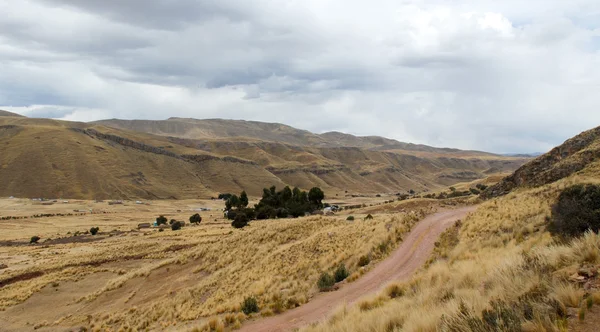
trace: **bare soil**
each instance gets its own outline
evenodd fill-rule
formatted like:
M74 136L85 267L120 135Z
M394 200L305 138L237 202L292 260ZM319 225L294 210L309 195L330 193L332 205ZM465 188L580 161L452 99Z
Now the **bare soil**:
M476 207L465 207L454 210L443 211L430 216L418 223L398 248L390 256L353 283L342 283L337 291L319 294L306 304L276 316L252 321L244 325L240 331L264 332L281 331L288 331L326 319L336 308L345 303L351 305L364 296L376 293L384 288L389 282L407 280L420 267L424 264L432 252L435 242L441 233L460 219L464 217L470 212L474 211Z

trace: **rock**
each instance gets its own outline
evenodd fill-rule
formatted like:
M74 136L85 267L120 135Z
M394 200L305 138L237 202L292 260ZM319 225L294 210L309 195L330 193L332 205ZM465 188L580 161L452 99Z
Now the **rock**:
M578 275L580 274L575 273L569 277L569 280L576 282L585 282L586 278L583 276Z
M597 269L588 267L583 267L578 270L578 275L587 278L592 278L598 275L598 273Z

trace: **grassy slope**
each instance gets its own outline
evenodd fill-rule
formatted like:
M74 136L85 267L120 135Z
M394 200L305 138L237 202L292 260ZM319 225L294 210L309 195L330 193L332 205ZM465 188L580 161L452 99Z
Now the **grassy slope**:
M419 192L433 190L459 182L466 182L485 177L491 172L514 169L523 163L523 159L483 155L458 155L454 152L442 153L427 152L427 156L416 156L410 153L368 150L355 147L321 147L299 146L276 142L242 140L237 138L223 139L195 140L163 136L106 127L100 125L41 119L2 117L0 121L0 178L5 184L0 190L0 196L93 198L186 198L211 197L220 192L237 192L244 190L259 196L263 187L273 185L281 186L288 185L309 189L314 186L321 186L330 197L345 191L364 193L392 193L413 189ZM106 134L111 134L179 155L201 155L211 159L197 163L141 150L74 131L69 128L93 129ZM293 141L299 135L290 127L239 121L238 125L250 126L255 136L289 135ZM218 125L212 129L222 135L238 127L228 128L229 122L221 120L210 120ZM185 121L162 121L159 125L189 126ZM271 126L269 131L260 131L263 126ZM149 126L158 123L150 121Z
M491 328L480 321L483 310L491 310L493 301L504 300L503 315L515 318L516 330L541 331L559 331L577 324L576 319L559 318L562 311L577 315L587 304L583 295L590 294L592 304L600 301L600 290L592 283L588 292L568 279L581 267L600 264L600 236L591 234L569 243L558 242L545 231L547 217L551 215L550 208L563 188L576 183L600 183L600 161L592 160L565 178L534 187L513 188L514 192L485 202L459 226L451 229L442 236L429 266L407 283L394 286L404 292L403 296L391 298L389 290L363 302L352 308L343 308L329 321L318 326L308 327L304 331L436 331L440 329L458 331L486 331ZM556 167L579 162L580 156L596 149L599 139L596 134L586 147L560 160ZM510 330L509 326L498 326L499 331ZM564 151L567 147L561 146L557 151ZM583 134L587 137L596 130ZM552 166L545 170L552 173Z

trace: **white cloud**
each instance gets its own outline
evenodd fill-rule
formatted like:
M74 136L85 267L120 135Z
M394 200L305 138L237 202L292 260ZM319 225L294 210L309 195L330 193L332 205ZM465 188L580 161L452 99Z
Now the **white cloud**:
M523 152L544 150L581 131L600 124L600 29L600 3L594 0L470 1L417 0L400 2L389 0L365 1L318 0L296 1L183 1L176 3L158 0L139 7L130 2L38 0L34 1L7 0L0 4L0 105L0 108L31 114L83 121L114 117L123 118L163 119L172 116L204 118L222 117L281 122L317 132L336 130L365 135L380 135L418 143L503 152Z

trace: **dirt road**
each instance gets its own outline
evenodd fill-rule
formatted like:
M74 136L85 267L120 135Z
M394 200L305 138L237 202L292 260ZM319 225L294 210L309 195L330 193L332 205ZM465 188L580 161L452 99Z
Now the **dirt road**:
M356 281L348 284L344 284L336 291L319 294L307 303L297 308L287 311L280 315L252 321L244 325L240 331L257 332L287 331L325 319L331 314L334 309L344 303L351 304L366 295L378 292L391 281L406 280L427 260L439 235L456 221L464 217L470 212L474 211L476 207L466 207L461 209L442 211L427 217L417 224L396 250L388 258L381 262L374 268Z

